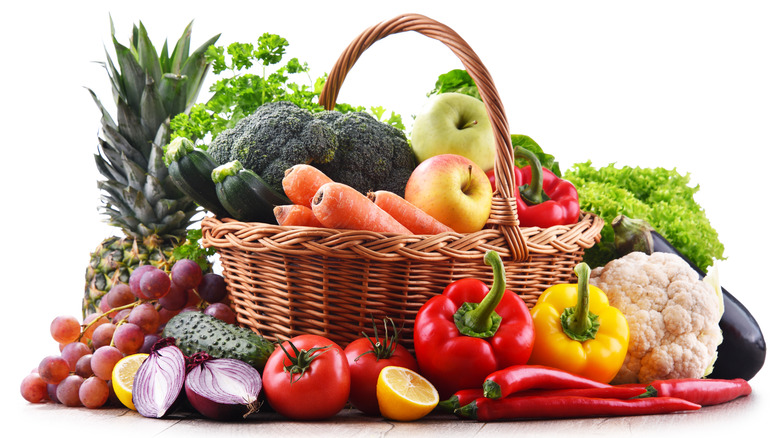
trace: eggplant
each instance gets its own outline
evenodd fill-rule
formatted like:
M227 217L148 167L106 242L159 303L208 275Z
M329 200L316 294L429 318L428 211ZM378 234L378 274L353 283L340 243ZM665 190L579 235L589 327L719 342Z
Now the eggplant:
M766 355L766 343L762 332L758 323L746 307L729 292L721 286L724 305L724 312L719 323L723 336L723 342L718 348L718 356L714 364L713 372L707 378L728 379L742 378L748 381L757 374L764 364ZM622 256L634 251L639 251L649 254L656 252L671 253L679 256L696 271L701 280L707 275L688 258L677 250L669 241L660 234L646 221L620 215L611 223L615 233L615 244L617 252Z

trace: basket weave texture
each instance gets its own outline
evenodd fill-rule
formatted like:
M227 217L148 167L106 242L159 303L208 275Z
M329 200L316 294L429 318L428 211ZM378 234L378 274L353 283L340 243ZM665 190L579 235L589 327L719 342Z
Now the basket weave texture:
M449 27L422 15L405 14L368 28L349 45L334 65L320 97L320 103L326 110L334 107L337 94L347 74L362 53L377 41L392 34L413 31L442 42L455 53L476 83L487 110L495 136L497 153L495 166L496 186L489 219L485 229L470 234L407 235L306 227L284 227L272 224L242 222L227 218L205 217L201 222L204 246L217 248L231 303L238 316L238 322L269 338L289 338L302 334L319 334L343 346L365 333L372 334L372 318L378 321L387 315L401 328L402 345L413 349L412 333L414 319L419 308L453 281L463 278L479 278L490 286L493 270L482 261L486 251L495 249L503 259L507 276L507 289L516 293L531 307L546 288L556 283L574 281L573 267L582 260L584 250L599 242L603 219L583 211L577 224L546 228L522 227L518 220L514 195L513 151L505 112L491 77L478 57L465 41Z

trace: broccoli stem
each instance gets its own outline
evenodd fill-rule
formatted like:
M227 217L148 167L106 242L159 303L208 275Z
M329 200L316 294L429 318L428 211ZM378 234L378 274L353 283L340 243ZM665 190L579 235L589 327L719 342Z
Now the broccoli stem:
M577 290L577 302L576 306L565 309L561 316L562 329L571 339L582 342L590 339L594 339L600 325L598 316L589 311L589 278L591 270L587 263L579 263L573 270L578 277Z

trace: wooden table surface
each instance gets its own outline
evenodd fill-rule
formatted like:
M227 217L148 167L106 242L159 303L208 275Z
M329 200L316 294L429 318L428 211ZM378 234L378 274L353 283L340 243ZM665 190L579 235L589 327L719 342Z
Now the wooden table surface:
M257 413L242 421L230 422L215 422L190 414L179 414L163 419L147 419L130 410L116 408L92 410L84 408L67 408L60 405L46 404L33 405L25 402L17 393L10 397L6 391L3 398L6 405L2 410L4 429L24 431L24 436L83 437L87 435L117 437L127 436L142 437L242 437L277 436L388 437L433 436L462 437L535 436L619 436L623 437L652 436L732 437L742 433L746 436L770 436L768 429L777 415L776 385L772 382L772 376L768 372L751 380L754 389L751 395L722 405L706 407L694 412L664 415L605 418L516 421L485 423L462 420L447 414L435 414L418 421L406 423L366 417L356 411L346 409L330 420L314 422L290 422L273 413Z

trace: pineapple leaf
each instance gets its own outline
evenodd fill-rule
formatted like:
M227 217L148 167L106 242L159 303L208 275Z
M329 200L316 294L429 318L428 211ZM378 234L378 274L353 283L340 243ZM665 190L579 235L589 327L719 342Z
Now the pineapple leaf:
M108 125L104 121L102 128L108 144L102 145L102 150L115 153L111 156L107 156L108 160L114 165L118 164L121 158L120 154L124 154L130 159L145 168L147 164L146 158L117 131L115 127Z
M160 93L163 99L166 104L166 108L169 114L178 114L183 112L186 107L187 89L187 85L188 77L179 75L172 73L167 73L163 75Z
M106 109L93 90L86 88L92 97L94 102L98 107L101 112L102 118L103 125L108 124L112 128L116 130L118 128L110 113Z
M128 187L123 192L125 201L131 208L135 216L142 224L140 225L153 223L156 219L155 213L153 208L145 197L142 191L133 190Z
M136 113L129 106L124 100L120 99L117 103L117 109L119 133L126 138L129 143L144 156L148 156L150 147L148 140L151 136L148 128L143 125L141 120Z
M185 62L181 69L183 75L189 78L186 100L186 112L194 104L205 80L209 69L210 63L206 57L207 50L217 41L221 34L217 34L211 38L195 50Z
M193 23L192 20L185 28L181 36L174 47L171 57L171 68L167 71L176 74L183 74L181 68L188 56Z
M168 53L168 44L166 39L163 44L160 54L160 64L162 72L170 72L171 70L172 59L170 57Z
M140 107L141 113L141 120L144 120L155 133L158 128L168 117L163 100L159 93L154 80L148 75L143 94L142 94Z
M158 203L164 201L163 198L166 194L160 181L151 175L146 175L145 182L143 188L143 195L154 209L156 218L160 218L165 216L158 214Z
M164 179L168 176L168 169L164 162L164 153L162 147L157 143L153 142L149 158L149 163L147 167L147 173L162 181Z
M154 82L159 82L162 75L160 61L155 48L149 37L145 27L139 21L139 29L136 49L138 56L138 61L141 66L147 75L151 76Z
M146 170L142 168L135 163L129 160L122 154L123 161L121 161L122 167L126 175L127 180L126 185L135 191L139 191L143 190L146 178Z
M145 84L145 73L142 67L138 63L131 49L120 44L112 34L118 64L121 74L119 78L122 85L121 90L124 92L119 94L125 97L128 105L135 112L139 111L141 93Z

